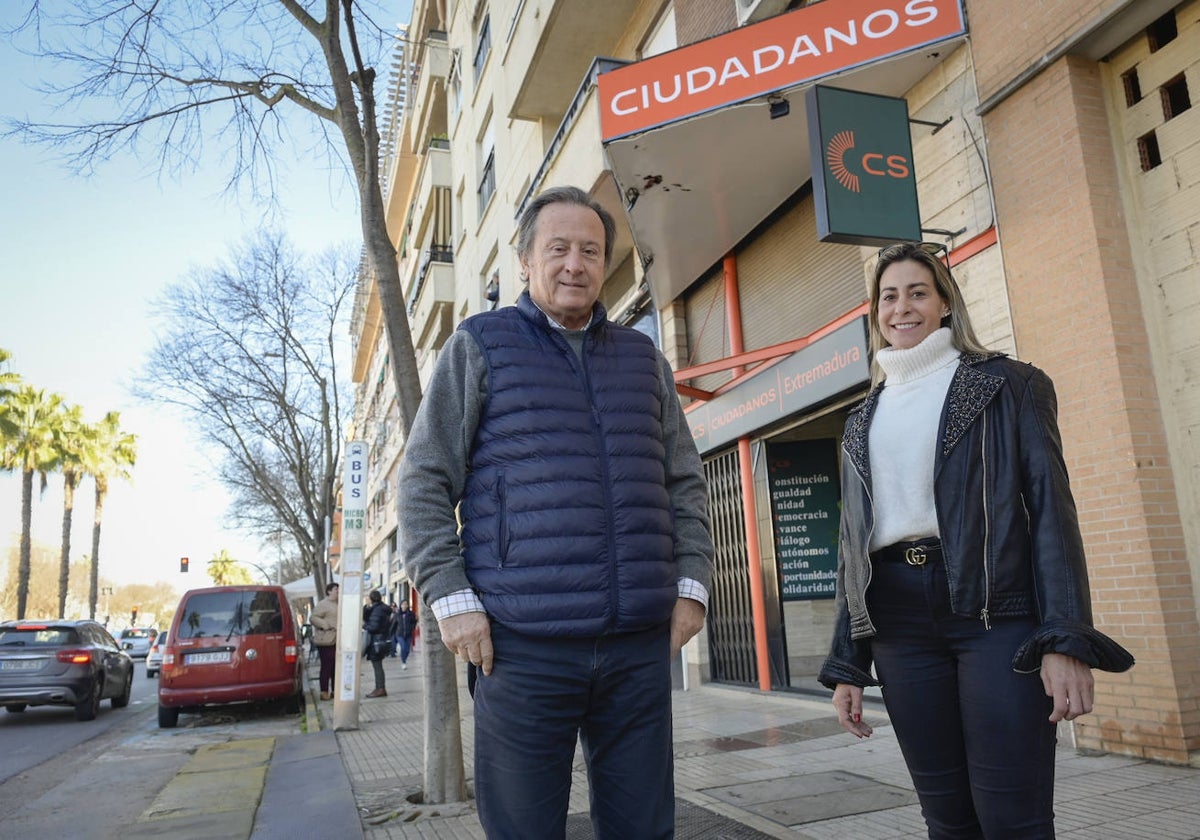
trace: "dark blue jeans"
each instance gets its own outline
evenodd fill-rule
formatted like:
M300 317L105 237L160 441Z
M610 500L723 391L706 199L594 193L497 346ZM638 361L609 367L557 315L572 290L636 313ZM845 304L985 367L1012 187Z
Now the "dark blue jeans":
M1056 726L1048 721L1053 701L1045 695L1039 674L1015 674L1010 665L1016 648L1037 626L1033 618L992 618L990 631L978 617L964 618L951 613L945 568L940 559L919 567L900 561L875 561L867 603L878 634L872 640L872 650L887 710L920 801L931 840L1037 840L1054 837L1053 793Z
M669 627L625 635L582 638L547 638L524 636L493 623L494 666L491 675L478 674L474 695L475 757L475 792L479 818L489 840L560 840L564 837L576 741L582 742L589 775L593 832L597 840L652 840L674 836L674 806Z

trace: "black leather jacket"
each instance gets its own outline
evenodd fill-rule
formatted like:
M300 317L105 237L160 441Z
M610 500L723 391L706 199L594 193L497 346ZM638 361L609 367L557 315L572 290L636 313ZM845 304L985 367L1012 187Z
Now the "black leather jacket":
M1056 423L1057 403L1051 380L1036 367L997 355L962 354L942 409L934 470L934 498L952 609L959 616L976 617L988 627L994 617L1036 615L1041 626L1016 650L1012 666L1018 671L1037 671L1044 652L1064 653L1102 670L1124 671L1134 663L1126 650L1092 627L1089 587L1082 540ZM824 686L879 684L872 678L870 637L876 634L865 602L872 571L868 548L874 520L867 432L883 386L876 386L848 416L842 447L842 507L837 587L837 612L831 651L818 677Z

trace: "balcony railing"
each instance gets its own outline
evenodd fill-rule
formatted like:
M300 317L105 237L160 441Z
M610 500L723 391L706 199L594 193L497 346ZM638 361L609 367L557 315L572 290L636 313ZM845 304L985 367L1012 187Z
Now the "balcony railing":
M564 143L580 113L587 96L595 86L599 75L629 64L631 62L610 58L596 57L593 61L548 147L543 160L529 187L519 203L515 215L519 219L527 203L536 195L547 172Z
M453 250L451 245L433 245L422 253L421 261L417 276L408 300L407 310L410 318L414 313L422 290L429 273L430 267L433 263L453 264Z

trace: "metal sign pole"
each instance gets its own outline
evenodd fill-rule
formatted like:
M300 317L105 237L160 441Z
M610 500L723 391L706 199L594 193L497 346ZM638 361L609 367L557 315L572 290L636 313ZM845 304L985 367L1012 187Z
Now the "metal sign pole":
M344 462L342 494L341 577L338 604L338 628L336 648L333 723L336 731L357 729L359 725L359 686L360 682L364 535L365 529L366 479L369 445L360 441L347 442Z

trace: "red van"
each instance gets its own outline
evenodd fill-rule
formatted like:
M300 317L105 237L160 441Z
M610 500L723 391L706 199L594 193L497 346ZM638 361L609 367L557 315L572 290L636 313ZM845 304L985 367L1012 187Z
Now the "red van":
M286 702L286 712L295 713L302 702L303 681L297 622L282 586L242 585L189 590L181 600L167 635L168 641L162 655L158 700L159 727L175 728L181 711L193 711L208 705L282 699Z

